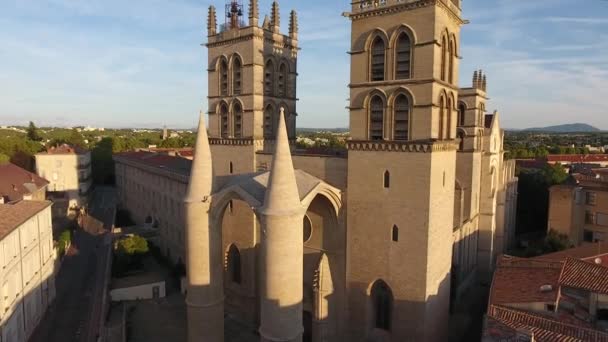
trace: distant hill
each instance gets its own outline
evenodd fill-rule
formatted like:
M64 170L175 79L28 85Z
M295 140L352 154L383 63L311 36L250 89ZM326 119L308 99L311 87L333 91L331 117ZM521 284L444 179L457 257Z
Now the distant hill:
M522 130L523 131L545 132L554 133L581 133L596 132L600 132L601 130L593 126L587 124L581 123L576 123L572 124L567 124L552 126L544 127L530 128Z

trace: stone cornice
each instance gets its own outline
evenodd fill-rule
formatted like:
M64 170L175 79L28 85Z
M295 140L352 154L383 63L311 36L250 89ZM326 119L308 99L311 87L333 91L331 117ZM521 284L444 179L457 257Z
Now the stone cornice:
M385 141L352 140L351 140L346 143L347 149L350 151L375 151L398 152L404 152L427 153L436 152L453 151L457 151L457 145L453 140L445 141Z
M446 10L451 19L455 21L459 25L465 24L465 21L447 5L440 0L423 0L414 2L401 4L378 8L373 10L368 10L355 13L351 13L347 16L353 21L362 19L370 17L379 16L399 12L405 10L411 10L430 6L437 5L441 7Z
M383 86L403 86L412 85L433 83L437 83L445 87L455 91L459 92L461 88L456 85L434 78L428 78L424 79L407 79L391 80L368 82L355 83L351 83L347 86L350 88L363 88Z

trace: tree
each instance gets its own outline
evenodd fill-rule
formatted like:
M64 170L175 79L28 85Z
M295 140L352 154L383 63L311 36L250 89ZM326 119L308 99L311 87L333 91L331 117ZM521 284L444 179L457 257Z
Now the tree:
M67 142L73 146L86 147L86 143L83 136L82 135L75 127L71 132L69 138L68 136Z
M148 242L142 237L137 235L133 235L126 238L119 240L117 248L118 253L132 256L143 255L149 252Z
M565 169L562 165L558 163L559 164L547 164L543 170L543 174L545 178L545 182L548 187L555 185L560 184L566 181L569 176Z
M4 164L9 162L10 161L10 157L7 155L3 153L0 153L0 164Z
M27 131L27 138L33 141L42 141L42 137L39 134L38 129L32 121L30 121L29 124Z

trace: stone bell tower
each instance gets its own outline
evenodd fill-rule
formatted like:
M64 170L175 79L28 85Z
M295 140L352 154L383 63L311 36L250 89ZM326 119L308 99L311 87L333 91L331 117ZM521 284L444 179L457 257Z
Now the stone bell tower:
M216 10L214 6L209 7L208 26L208 85L209 131L216 175L251 172L256 170L255 152L266 149L271 152L276 134L280 107L285 108L289 137L295 140L296 104L296 90L298 39L297 15L295 11L290 12L288 34L281 34L279 4L275 1L272 5L270 16L265 17L261 27L258 0L249 0L248 10L243 7L242 0L230 0L225 5L225 22L218 27Z
M353 1L351 13L345 13L352 22L351 38L350 127L353 140L348 142L348 241L347 270L349 318L352 341L446 341L447 334L454 207L454 192L456 161L456 107L458 95L459 32L462 24L460 2L451 0L416 1L386 0Z

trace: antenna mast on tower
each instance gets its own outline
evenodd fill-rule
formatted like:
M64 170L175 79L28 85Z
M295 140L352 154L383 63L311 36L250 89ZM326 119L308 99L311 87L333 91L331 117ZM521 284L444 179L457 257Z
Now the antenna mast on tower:
M226 2L225 9L226 14L225 27L228 29L235 29L241 27L243 23L242 16L243 18L243 7L242 0L232 0Z

